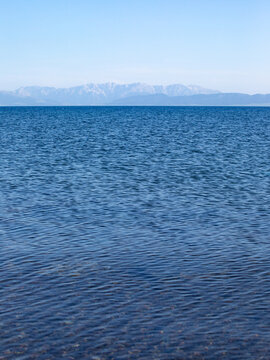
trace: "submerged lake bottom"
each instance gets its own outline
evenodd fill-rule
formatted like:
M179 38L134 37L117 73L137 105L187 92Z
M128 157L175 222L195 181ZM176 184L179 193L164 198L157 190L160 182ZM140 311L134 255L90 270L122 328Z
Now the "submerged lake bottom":
M270 359L270 108L206 107L2 107L0 113L0 360L51 359L91 359L95 360L130 359L204 359L210 360Z

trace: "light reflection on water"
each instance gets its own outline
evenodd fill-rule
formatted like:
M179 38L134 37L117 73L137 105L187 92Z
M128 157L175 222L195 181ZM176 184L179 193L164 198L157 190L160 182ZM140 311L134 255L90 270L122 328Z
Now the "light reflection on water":
M0 318L0 359L265 359L269 359L270 249L270 109L264 108L64 108L0 108L0 115Z

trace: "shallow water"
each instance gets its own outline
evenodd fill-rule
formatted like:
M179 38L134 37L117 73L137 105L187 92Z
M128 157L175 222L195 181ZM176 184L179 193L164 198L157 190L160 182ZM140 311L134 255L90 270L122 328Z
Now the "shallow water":
M41 108L0 108L0 359L118 359L270 359L270 108L167 108L45 107Z

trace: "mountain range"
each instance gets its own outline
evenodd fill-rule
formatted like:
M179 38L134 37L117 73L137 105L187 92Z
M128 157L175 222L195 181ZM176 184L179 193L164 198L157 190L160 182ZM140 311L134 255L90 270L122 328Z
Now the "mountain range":
M270 94L260 94L252 95L237 93L223 93L219 91L208 89L195 85L190 85L186 86L181 84L163 85L150 85L142 83L122 84L113 83L95 84L91 83L85 85L67 88L42 87L38 86L22 87L13 91L0 91L0 106L69 106L92 105L141 106L139 105L166 106L208 106L247 105L270 105Z

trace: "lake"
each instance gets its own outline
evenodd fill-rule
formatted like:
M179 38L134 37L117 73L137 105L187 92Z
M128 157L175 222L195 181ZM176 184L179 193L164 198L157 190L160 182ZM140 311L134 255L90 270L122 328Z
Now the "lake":
M51 359L91 359L95 360L148 359L246 359L270 359L270 108L255 107L1 107L0 114L0 360Z

